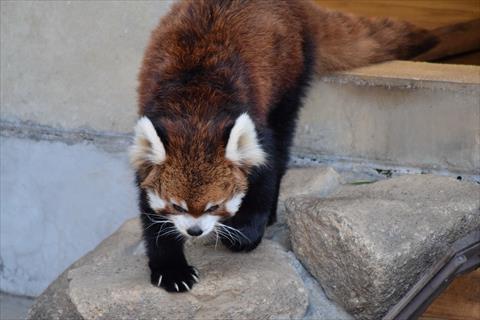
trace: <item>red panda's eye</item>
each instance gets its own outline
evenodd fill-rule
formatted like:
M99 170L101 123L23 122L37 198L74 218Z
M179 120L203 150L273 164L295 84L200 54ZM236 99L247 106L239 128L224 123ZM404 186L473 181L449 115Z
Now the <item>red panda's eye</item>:
M183 208L175 204L172 204L173 208L177 211L180 212L185 213L188 211Z
M204 211L207 212L211 212L215 211L220 207L217 205L213 205L215 206L212 206L206 210Z

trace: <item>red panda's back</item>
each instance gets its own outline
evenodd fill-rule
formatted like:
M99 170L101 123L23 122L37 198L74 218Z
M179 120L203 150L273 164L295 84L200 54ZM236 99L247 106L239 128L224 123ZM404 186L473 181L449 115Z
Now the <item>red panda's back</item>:
M210 104L203 108L213 108L227 102L229 94L235 95L234 99L256 106L252 113L259 120L264 120L270 106L278 99L281 92L294 85L303 70L303 55L302 48L304 31L301 22L302 11L296 2L277 0L249 1L185 0L175 5L152 34L152 39L146 52L140 76L139 98L140 114L144 114L144 108L157 97L175 100L186 95L174 90L202 96L211 100ZM187 102L182 106L172 107L169 102L162 105L166 108L178 108L175 112L184 113ZM230 88L220 88L227 82ZM219 89L211 85L219 82ZM161 94L167 91L171 93Z

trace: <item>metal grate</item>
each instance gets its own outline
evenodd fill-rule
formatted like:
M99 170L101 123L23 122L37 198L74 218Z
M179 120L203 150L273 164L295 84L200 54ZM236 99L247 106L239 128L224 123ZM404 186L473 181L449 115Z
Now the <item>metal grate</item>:
M426 273L388 313L383 319L386 320L399 320L416 319L423 314L423 313L438 295L458 276L472 271L480 266L480 231L476 231L455 242L452 247L445 256Z

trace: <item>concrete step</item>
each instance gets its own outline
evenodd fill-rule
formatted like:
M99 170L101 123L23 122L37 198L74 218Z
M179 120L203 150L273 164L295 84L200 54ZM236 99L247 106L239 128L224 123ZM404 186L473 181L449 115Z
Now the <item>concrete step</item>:
M360 163L370 167L387 169L399 167L414 168L418 171L437 172L447 171L470 175L480 175L480 66L443 65L430 63L394 61L338 74L320 79L314 83L307 96L307 103L301 114L293 151L297 157L323 162Z

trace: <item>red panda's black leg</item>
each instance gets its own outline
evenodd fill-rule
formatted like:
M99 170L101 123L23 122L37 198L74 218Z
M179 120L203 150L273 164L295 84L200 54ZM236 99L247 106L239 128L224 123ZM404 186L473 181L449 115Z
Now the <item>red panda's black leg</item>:
M154 286L161 287L170 292L180 292L189 291L198 280L198 271L187 263L183 250L183 241L176 239L175 235L168 234L164 236L161 234L157 237L158 232L148 232L152 229L160 229L152 227L144 231L144 238L148 259L148 264L151 271L151 282ZM162 231L165 234L169 231Z
M284 92L282 97L271 110L268 119L269 126L273 133L274 149L273 153L276 169L275 197L271 210L268 223L270 225L276 222L277 210L277 205L281 181L286 171L288 165L290 152L290 147L292 143L294 135L299 111L302 105L302 100L306 89L312 77L314 67L315 55L314 44L306 33L303 44L304 64L304 69L297 81L297 84Z
M199 276L198 272L194 267L189 265L185 257L183 248L184 242L183 238L178 232L170 221L155 215L146 203L145 195L142 190L140 197L140 206L142 210L141 218L143 229L143 237L150 270L151 271L150 280L154 286L161 287L170 292L180 292L189 291L198 280Z

